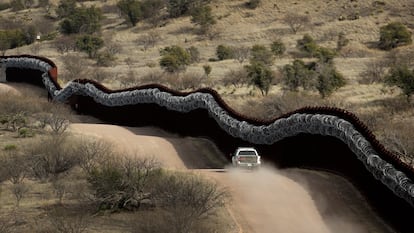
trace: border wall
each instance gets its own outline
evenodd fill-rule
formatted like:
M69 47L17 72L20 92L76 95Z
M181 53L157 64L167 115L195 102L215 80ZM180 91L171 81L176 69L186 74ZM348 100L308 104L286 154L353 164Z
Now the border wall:
M375 211L390 225L399 232L414 232L411 222L414 215L414 169L401 161L397 156L390 152L378 141L370 130L352 113L342 109L326 107L308 107L299 109L268 121L247 117L235 111L225 103L217 92L211 89L201 89L191 92L179 92L157 84L119 90L111 90L96 82L86 79L73 80L62 88L57 81L57 67L52 61L46 58L25 55L0 57L0 64L6 69L6 82L23 82L44 87L51 99L70 104L78 113L91 115L113 124L132 126L155 126L180 135L209 138L226 156L237 147L247 145L256 147L267 161L271 161L280 168L297 167L324 170L338 174L350 180L362 193Z

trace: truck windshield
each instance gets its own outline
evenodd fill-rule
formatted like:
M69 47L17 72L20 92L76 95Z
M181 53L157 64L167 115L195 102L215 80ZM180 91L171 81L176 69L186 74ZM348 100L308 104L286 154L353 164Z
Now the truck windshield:
M255 151L240 151L239 154L241 156L256 156L257 155Z

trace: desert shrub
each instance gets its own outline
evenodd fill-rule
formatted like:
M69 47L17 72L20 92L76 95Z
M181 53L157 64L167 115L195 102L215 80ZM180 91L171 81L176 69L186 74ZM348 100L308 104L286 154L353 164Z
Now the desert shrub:
M261 4L261 0L249 0L249 1L245 3L246 7L250 9L255 9Z
M144 19L147 19L155 17L158 15L160 15L160 11L166 6L166 1L164 0L143 0L141 4L142 11L142 15Z
M132 24L132 26L135 26L138 22L140 20L143 18L142 13L143 15L142 9L141 2L136 0L122 0L118 2L117 5L120 10L122 14L128 21L128 22Z
M30 163L31 175L36 178L42 180L46 180L51 178L56 179L62 174L64 174L79 164L80 159L78 154L76 153L75 146L77 142L71 138L63 134L64 135L53 135L46 137L40 139L32 143L25 148L25 153L30 156Z
M232 59L234 55L233 54L233 48L229 46L223 45L218 45L216 49L216 54L219 60L221 60Z
M399 22L393 22L381 27L380 29L380 33L379 48L383 49L384 50L390 50L399 46L410 44L412 43L411 33L404 24L403 24Z
M318 71L318 75L316 84L316 88L321 96L323 98L324 98L330 95L335 91L346 84L346 81L344 77L337 71L333 65L327 64L321 64L320 70Z
M187 52L190 56L190 63L198 63L200 60L200 53L198 49L196 47L192 46L186 49Z
M16 150L11 150L3 151L0 155L0 174L2 174L1 180L9 180L13 184L17 184L22 183L29 173L29 159L26 155L19 151L20 150L14 149Z
M59 18L62 19L68 17L76 12L76 8L77 8L76 4L76 0L66 0L64 1L60 1L58 6L56 10L56 12Z
M90 59L91 58L96 58L98 53L98 50L103 47L104 43L103 39L99 38L101 37L90 35L82 35L84 36L79 36L76 41L76 48L87 53Z
M385 84L389 85L390 86L395 86L401 89L402 92L406 97L407 102L410 102L410 98L411 96L414 92L414 70L410 70L408 66L404 65L397 65L392 67L391 67L388 73L385 77L384 80Z
M272 65L274 58L273 53L263 45L253 45L251 49L251 59L250 57L251 62L256 63L262 63L266 65Z
M76 50L76 38L73 36L61 36L63 37L58 37L58 38L54 40L53 44L57 51L62 54L67 53L67 52Z
M206 5L204 5L196 8L192 10L191 15L191 22L195 24L200 26L200 33L205 34L211 27L213 25L217 22L216 21L213 16L211 7Z
M14 196L15 196L16 202L16 207L19 207L20 202L29 190L29 186L22 182L23 183L16 183L11 186L11 190Z
M286 49L286 47L283 42L279 39L274 41L273 41L271 45L270 46L271 50L275 56L281 56L285 53Z
M296 47L306 55L312 57L318 58L321 62L326 63L330 63L337 54L337 52L333 49L328 48L319 46L309 34L305 34L302 39L301 39L297 41L297 45Z
M249 84L249 77L247 72L246 69L242 68L243 69L231 70L226 73L222 80L223 85L226 86L232 85L237 88L237 87L241 87L245 85Z
M206 217L224 204L224 201L227 195L226 191L220 188L217 184L202 178L201 176L195 175L191 175L175 172L175 173L166 173L163 178L159 180L157 198L157 203L170 214L170 232L179 233L187 233L194 232L194 228L197 228L197 222Z
M181 75L177 81L175 88L179 89L180 90L194 90L200 88L204 80L202 79L204 78L201 74L190 72L186 72L188 73L184 73L182 76Z
M303 52L307 55L313 57L316 55L319 47L315 41L309 34L305 34L302 39L298 40L297 42L297 46L296 46L299 50Z
M104 18L102 12L100 8L96 8L93 6L86 8L82 7L78 8L75 8L74 12L69 15L63 19L60 23L60 29L63 33L68 34L79 33L83 33L92 34L99 31L101 27L100 21Z
M365 84L370 84L375 83L382 82L384 77L385 77L387 67L384 61L380 60L376 61L372 61L370 62L366 65L366 69L360 74L361 78L358 83Z
M302 15L295 13L294 13L290 12L292 13L287 13L283 19L284 22L289 26L292 31L292 32L296 34L298 31L307 26L310 22L310 17L306 15Z
M153 198L153 194L150 185L161 173L158 162L152 159L131 159L135 156L121 158L120 159L108 161L94 168L87 175L87 179L92 188L95 200L101 210L112 210L125 209L134 210L140 208L141 202Z
M169 47L166 47L160 51L160 53L162 57L160 61L160 66L166 71L172 73L185 70L187 65L189 65L191 61L191 55L183 48L179 46L173 46Z
M106 50L102 52L97 54L96 59L96 64L99 66L107 67L111 66L116 59L116 58L112 53L107 50Z
M176 18L190 13L195 9L199 7L203 6L211 2L211 0L167 0L167 9L170 17L172 18Z
M161 39L159 34L154 31L151 31L146 34L138 38L136 42L138 43L136 44L143 46L145 52L148 48L153 48L160 40Z
M212 70L212 67L209 65L203 65L204 74L208 77L210 74Z
M56 206L47 210L47 215L49 218L50 225L48 229L42 232L70 233L79 233L88 232L88 225L91 218L87 215L87 211L83 210L77 210L75 211L70 209L63 206Z
M242 47L237 47L232 49L233 51L233 58L240 62L238 63L243 63L248 57L249 59L250 53L250 48L248 47L240 46Z
M247 75L250 79L250 83L257 87L261 91L262 95L267 95L269 91L271 85L274 78L274 75L269 66L261 62L251 62L250 65L245 66L246 72L247 70Z
M297 91L301 87L306 90L314 87L315 81L316 72L308 68L310 67L301 60L295 60L292 64L288 64L286 65L282 68L283 72L283 83L287 88L288 90L293 91Z
M7 50L26 45L33 43L35 40L37 32L36 28L34 26L30 25L31 26L24 27L21 29L16 29L0 30L0 51L3 51L3 53Z

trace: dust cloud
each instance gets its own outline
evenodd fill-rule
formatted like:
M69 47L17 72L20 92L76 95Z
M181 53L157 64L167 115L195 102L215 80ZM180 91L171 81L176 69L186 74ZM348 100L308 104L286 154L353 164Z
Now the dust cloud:
M337 216L323 216L320 212L321 207L316 205L330 205L333 203L324 203L320 200L316 203L307 188L307 187L291 178L285 173L269 167L263 167L254 171L232 168L228 168L228 180L233 197L232 204L235 210L240 212L242 219L250 229L248 232L265 233L307 233L350 232L367 232L364 227Z

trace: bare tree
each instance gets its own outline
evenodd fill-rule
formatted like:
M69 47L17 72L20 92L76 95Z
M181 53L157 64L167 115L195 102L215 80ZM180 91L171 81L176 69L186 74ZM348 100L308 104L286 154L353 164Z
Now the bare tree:
M235 87L241 87L248 84L249 82L249 78L246 69L241 68L237 70L230 70L230 71L226 73L225 77L222 79L223 85L227 86L232 85Z
M0 181L4 179L8 179L13 184L18 184L22 183L25 177L27 176L28 172L28 159L25 155L21 153L16 150L12 150L6 152L2 154L0 154L0 172L2 175L2 177L0 177Z
M191 233L196 223L196 222L206 217L217 208L221 207L224 203L224 201L228 194L224 189L219 188L217 184L208 181L197 175L189 175L181 173L173 173L162 179L159 190L158 198L161 200L162 205L171 215L171 228L170 232L179 233Z
M57 38L54 42L54 46L59 53L64 54L70 51L72 51L76 50L76 46L75 39L73 36L64 36Z
M245 60L249 58L250 54L250 49L251 48L242 46L240 47L233 48L233 56L239 63L243 63Z
M16 207L19 207L20 203L20 202L28 191L29 191L29 187L26 184L22 183L16 183L11 186L11 190L14 195L16 199Z
M64 174L78 164L80 159L78 154L74 152L76 151L73 145L76 145L76 141L71 141L71 139L63 134L64 135L53 135L42 139L33 143L27 147L26 152L31 158L31 165L32 175L37 178L44 180L50 178L57 179L59 175Z
M283 20L291 29L294 34L295 34L300 30L310 23L310 17L306 15L302 15L295 13L288 13L283 19Z
M64 76L66 80L82 79L87 77L85 76L88 76L88 70L86 69L85 62L83 59L78 56L71 55L67 55L63 57L64 71L65 69Z
M134 210L140 208L143 202L151 199L151 187L148 185L154 182L150 181L159 174L159 166L158 162L150 158L140 159L130 155L116 161L112 160L106 162L97 168L92 172L88 174L88 181L91 185L94 192L94 197L101 209L111 209L109 210L124 209Z
M161 38L158 33L157 33L154 31L150 31L150 32L144 35L137 39L137 41L136 41L138 45L143 46L144 50L145 51L150 48L152 48L159 42Z
M80 139L76 146L76 152L80 158L79 166L88 174L92 173L99 165L99 164L103 164L107 161L112 157L114 152L112 151L113 145L109 142L101 140L94 140L84 138Z

